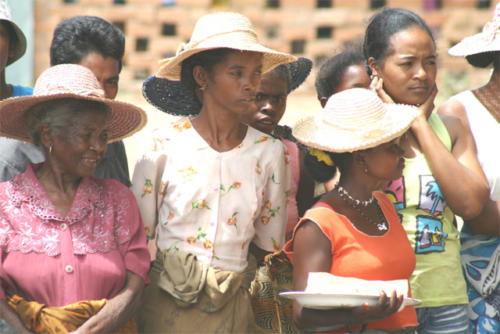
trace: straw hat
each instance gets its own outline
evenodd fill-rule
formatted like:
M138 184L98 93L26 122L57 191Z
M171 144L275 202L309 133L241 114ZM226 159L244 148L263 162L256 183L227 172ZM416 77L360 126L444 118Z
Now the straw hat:
M500 2L495 9L492 21L486 23L481 32L465 38L460 42L448 50L448 53L453 56L468 56L488 52L500 51Z
M271 70L275 67L281 64L291 62L298 60L294 56L267 48L260 44L254 29L248 18L240 14L227 12L221 12L204 15L196 23L190 41L186 44L184 43L179 46L175 57L168 58L160 61L160 68L155 76L172 80L180 80L182 61L193 55L207 50L219 48L228 48L243 51L251 51L263 53L263 73Z
M307 146L331 152L351 152L375 147L401 136L410 126L417 114L417 109L413 106L398 104L384 104L374 92L364 88L354 88L339 92L331 96L323 110L313 116L298 122L293 129L293 136L301 143Z
M22 31L15 23L12 19L11 12L6 0L0 0L0 22L6 23L12 27L12 29L16 36L16 40L15 43L11 43L12 50L9 51L12 53L7 62L7 66L17 60L22 57L26 50L26 45L27 45L25 36Z
M166 113L179 116L196 115L201 111L201 105L191 90L186 89L180 81L170 80L151 75L143 84L142 92L146 100L151 104L160 110ZM290 74L290 82L289 93L301 85L310 73L312 66L312 61L301 56L297 61L282 65L287 67Z
M133 105L105 98L104 92L92 71L85 67L73 64L63 64L50 67L40 75L35 84L33 96L14 97L0 101L0 135L29 142L32 141L26 125L25 114L30 108L42 102L65 98L70 98L101 102L110 107L112 114L109 126L109 142L117 141L138 131L145 125L147 118L143 110Z
M298 60L290 63L285 64L283 65L287 67L290 74L290 85L288 93L298 88L305 80L309 75L311 71L313 63L310 59L303 57L299 57Z

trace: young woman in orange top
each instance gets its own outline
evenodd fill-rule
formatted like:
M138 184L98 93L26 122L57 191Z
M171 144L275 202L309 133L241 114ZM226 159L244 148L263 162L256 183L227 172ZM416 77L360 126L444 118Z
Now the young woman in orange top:
M309 153L306 157L305 164L313 178L320 182L325 181L321 178L332 168L339 167L341 174L338 186L326 193L316 205L306 213L295 229L293 237L284 247L294 266L294 290L305 290L309 272L328 272L338 276L353 277L369 280L409 279L415 265L415 256L394 208L386 195L379 191L390 181L400 177L404 166L399 141L417 114L417 109L408 106L383 104L374 92L361 88L354 88L332 95L321 112L301 122L294 127L293 134L299 142L309 147ZM294 320L300 329L331 330L335 333L366 327L370 330L385 331L412 332L417 323L414 307L406 307L398 313L404 297L393 292L381 293L376 305L327 310L316 310L304 308L298 303L294 302ZM363 118L363 125L358 123Z

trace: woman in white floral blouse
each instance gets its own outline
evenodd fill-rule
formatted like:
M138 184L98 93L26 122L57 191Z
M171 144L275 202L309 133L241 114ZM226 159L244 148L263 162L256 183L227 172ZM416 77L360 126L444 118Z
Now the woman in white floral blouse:
M286 149L280 141L240 122L240 116L256 111L255 97L261 74L282 63L294 61L295 57L268 49L259 44L250 22L244 16L233 13L217 13L204 16L197 23L189 43L180 47L177 56L165 60L156 76L145 82L144 90L145 97L154 104L166 103L165 111L172 114L196 115L182 118L170 125L154 131L135 167L132 188L137 199L148 237L154 238L157 230L156 243L158 250L150 275L152 283L146 292L144 307L139 318L139 328L145 332L191 332L218 333L251 332L254 322L248 294L248 288L256 267L248 260L249 248L258 258L282 246L286 224L290 174ZM173 107L171 106L187 95L192 97Z

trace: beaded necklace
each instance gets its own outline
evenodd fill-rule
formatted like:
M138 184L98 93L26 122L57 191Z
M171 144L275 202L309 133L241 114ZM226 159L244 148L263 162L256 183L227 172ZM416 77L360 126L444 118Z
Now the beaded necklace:
M377 209L378 222L369 217L364 211L370 204L374 203L375 199L373 194L370 199L363 201L353 198L343 187L339 186L336 189L341 199L345 202L351 207L361 214L367 221L376 226L379 231L383 231L388 229L385 217L377 201L376 205Z

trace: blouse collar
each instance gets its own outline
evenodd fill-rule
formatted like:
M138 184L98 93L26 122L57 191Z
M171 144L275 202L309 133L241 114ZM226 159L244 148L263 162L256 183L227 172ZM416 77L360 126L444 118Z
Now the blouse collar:
M72 224L82 220L86 217L96 208L103 208L104 204L102 188L93 177L86 177L81 180L71 207L66 217L63 217L57 209L36 176L35 171L40 168L42 164L31 165L29 164L24 174L16 174L10 182L13 188L13 195L10 200L14 206L19 207L24 203L28 204L34 215L38 217L44 222L52 220Z

